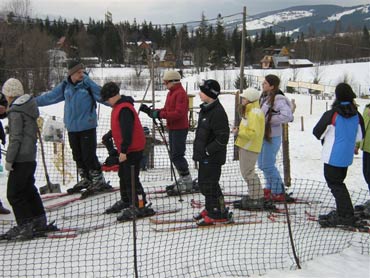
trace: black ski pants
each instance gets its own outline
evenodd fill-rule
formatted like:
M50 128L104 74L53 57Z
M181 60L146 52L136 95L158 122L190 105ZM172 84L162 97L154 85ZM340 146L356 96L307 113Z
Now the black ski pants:
M348 191L344 182L345 177L346 178L348 167L338 167L332 166L328 164L324 164L324 175L327 183L335 199L337 211L338 215L343 217L353 215L354 211L351 199Z
M205 207L208 212L208 215L212 218L222 218L225 207L224 202L224 198L219 184L219 180L221 175L221 169L222 165L218 164L210 164L207 162L199 162L198 178L198 182L201 193L205 196Z
M16 220L17 224L20 225L30 222L33 219L45 215L45 210L41 198L35 185L35 180L34 176L36 168L36 160L31 162L17 162L13 163L13 171L10 170L7 185L7 197L9 202L12 207Z
M120 180L120 189L121 197L122 201L132 203L132 188L131 181L132 183L131 174L131 167L134 166L134 172L135 192L136 190L135 199L135 205L138 206L138 195L142 195L144 203L146 203L146 195L143 188L139 178L140 170L140 162L142 158L142 151L137 152L131 152L127 154L127 160L119 164L119 169L118 173Z
M85 173L89 173L92 170L101 170L101 166L96 154L97 145L96 128L78 132L68 132L69 143L72 151L73 158L77 165L77 168L84 169Z

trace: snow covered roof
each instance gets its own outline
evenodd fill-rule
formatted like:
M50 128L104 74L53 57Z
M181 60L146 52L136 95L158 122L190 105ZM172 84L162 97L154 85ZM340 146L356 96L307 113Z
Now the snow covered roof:
M313 63L307 59L289 59L289 65L300 65L300 66L304 65L308 65L313 66Z
M159 60L159 61L163 61L165 57L166 53L166 50L164 49L160 49L155 51L155 56L158 56Z

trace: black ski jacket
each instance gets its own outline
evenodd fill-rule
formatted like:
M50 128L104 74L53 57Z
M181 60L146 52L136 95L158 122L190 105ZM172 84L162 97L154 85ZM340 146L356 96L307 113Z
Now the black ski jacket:
M202 103L200 111L193 148L193 160L205 162L212 164L224 164L226 160L226 149L230 133L227 114L218 99L209 104Z

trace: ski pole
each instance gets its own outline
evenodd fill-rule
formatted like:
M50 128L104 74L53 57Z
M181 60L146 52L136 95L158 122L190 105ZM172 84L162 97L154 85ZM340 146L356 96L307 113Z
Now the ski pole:
M149 88L151 83L151 79L150 79L147 86L143 97L140 103L140 106L139 107L142 105L145 99ZM139 108L138 115L139 115L141 111L140 110Z

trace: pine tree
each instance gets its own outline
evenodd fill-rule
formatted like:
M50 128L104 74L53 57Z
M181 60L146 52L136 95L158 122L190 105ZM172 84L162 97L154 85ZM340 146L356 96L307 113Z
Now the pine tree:
M364 25L361 39L361 46L364 47L369 48L370 46L370 35L366 25Z
M238 75L234 82L234 87L239 90L240 88L240 75ZM249 88L248 87L247 80L245 74L243 77L243 89Z
M217 20L217 24L216 31L213 38L214 43L214 47L212 48L210 60L211 63L213 68L219 69L223 69L225 66L226 59L227 55L227 48L225 32L222 19L221 14L219 14Z
M236 26L233 31L232 35L231 36L231 42L230 42L232 47L231 52L234 55L236 63L239 64L240 64L240 60L241 42L241 33L238 29L238 26Z
M206 19L204 13L202 13L202 16L201 21L199 27L196 32L196 46L194 50L194 63L196 67L198 72L203 71L206 65L208 58L209 52L207 48L207 24Z

